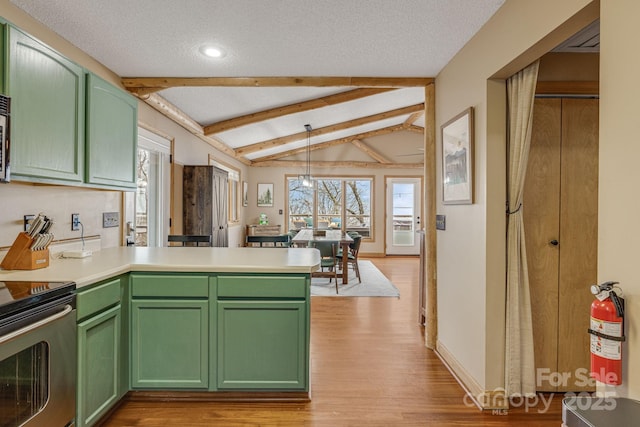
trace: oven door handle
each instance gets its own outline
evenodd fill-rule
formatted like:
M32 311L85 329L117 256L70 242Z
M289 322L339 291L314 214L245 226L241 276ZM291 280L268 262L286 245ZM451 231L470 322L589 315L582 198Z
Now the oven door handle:
M0 345L15 338L19 336L27 333L44 326L52 322L65 316L70 313L74 308L70 305L66 305L61 311L46 318L40 320L34 323L22 328L0 337Z

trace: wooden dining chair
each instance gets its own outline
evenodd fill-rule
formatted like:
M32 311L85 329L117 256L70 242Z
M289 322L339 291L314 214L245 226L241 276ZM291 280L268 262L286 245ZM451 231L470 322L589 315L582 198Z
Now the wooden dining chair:
M168 239L167 239L169 243L180 243L180 245L169 245L172 246L211 246L212 239L212 235L168 235Z
M336 293L338 293L337 259L336 256L338 243L334 241L323 241L311 240L308 247L319 249L321 258L320 270L312 273L312 277L327 277L330 279L329 284L334 278L336 286ZM329 271L324 271L326 267Z
M362 236L356 233L354 234L350 234L350 236L353 240L353 242L349 244L348 265L352 266L355 272L358 279L359 283L361 283L361 279L359 270L358 259L358 255L362 238ZM336 259L339 265L341 265L341 261L343 257L342 249L336 255ZM343 272L343 274L347 274L349 272Z

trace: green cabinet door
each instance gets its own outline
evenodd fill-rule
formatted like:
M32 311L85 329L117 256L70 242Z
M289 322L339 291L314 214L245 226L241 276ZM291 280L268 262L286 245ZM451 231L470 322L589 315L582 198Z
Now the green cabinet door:
M136 189L137 129L137 101L134 97L93 74L89 73L86 81L87 99L86 141L86 183L119 188Z
M82 183L84 176L84 150L85 92L84 69L62 56L50 48L15 28L10 26L8 34L8 72L5 89L12 100L11 158L12 178L19 180L53 182L71 182Z
M308 379L307 304L305 300L218 300L217 305L217 349L217 389L238 389L265 390L274 389L307 390Z
M208 382L208 302L204 300L133 299L131 306L131 388L192 389L207 389Z
M121 315L120 304L105 311L78 324L78 358L77 411L76 422L78 427L93 425L97 421L120 399L120 359L121 351L120 347Z

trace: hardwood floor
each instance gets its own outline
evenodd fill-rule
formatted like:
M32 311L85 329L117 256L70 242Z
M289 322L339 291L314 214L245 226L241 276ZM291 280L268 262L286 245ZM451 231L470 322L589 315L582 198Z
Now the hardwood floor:
M134 402L127 401L105 422L105 426L277 426L485 426L558 427L561 423L561 396L555 396L548 410L541 405L527 410L521 407L497 414L465 405L465 393L434 353L424 347L424 332L417 322L418 258L389 257L370 259L400 290L400 298L365 298L313 297L311 320L311 401L307 403Z

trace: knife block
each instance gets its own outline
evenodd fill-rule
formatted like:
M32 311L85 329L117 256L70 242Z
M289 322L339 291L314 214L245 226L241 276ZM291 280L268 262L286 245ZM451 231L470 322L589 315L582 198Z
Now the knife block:
M49 267L49 249L35 251L30 248L34 240L25 232L20 232L0 265L5 270L32 270Z

